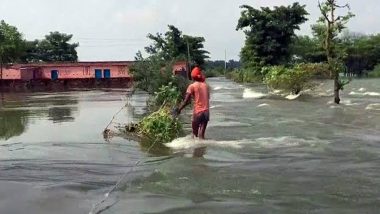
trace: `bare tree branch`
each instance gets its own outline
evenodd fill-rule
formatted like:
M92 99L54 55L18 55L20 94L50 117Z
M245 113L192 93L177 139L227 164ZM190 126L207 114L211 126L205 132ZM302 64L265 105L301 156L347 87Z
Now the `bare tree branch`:
M339 5L334 3L334 6L338 8L348 8L350 11L350 7L349 4L343 5Z
M329 18L327 14L323 9L321 4L319 0L318 2L318 7L319 7L322 14L329 23L333 23L332 22Z

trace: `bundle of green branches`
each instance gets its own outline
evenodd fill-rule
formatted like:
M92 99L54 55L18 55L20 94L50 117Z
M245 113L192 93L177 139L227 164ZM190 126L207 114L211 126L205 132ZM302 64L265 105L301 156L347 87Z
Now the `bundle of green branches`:
M176 86L171 82L170 82L166 85L162 85L154 94L154 95L151 100L148 101L148 106L150 111L155 111L160 108L164 106L174 107L175 106L180 102L181 98L181 93L177 86Z
M151 113L144 117L138 124L133 125L129 124L126 128L128 132L135 132L141 137L153 143L165 143L169 142L173 140L181 135L183 130L182 125L176 115L173 115L172 109L180 102L181 98L181 93L178 88L171 83L167 84L160 87L153 98L149 103Z
M177 117L173 117L173 116L169 107L165 106L145 117L139 122L138 127L138 133L143 136L149 139L149 141L161 143L166 143L171 141L179 137L182 133L182 125Z

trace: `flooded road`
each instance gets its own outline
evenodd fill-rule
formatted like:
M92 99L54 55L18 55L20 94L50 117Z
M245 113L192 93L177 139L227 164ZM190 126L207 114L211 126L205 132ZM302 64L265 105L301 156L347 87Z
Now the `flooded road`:
M141 92L128 97L129 92L124 90L74 91L62 93L50 93L0 94L0 213L30 213L34 214L63 213L121 213L377 213L380 208L380 83L379 79L357 80L346 87L342 95L343 105L337 106L332 103L332 82L323 82L315 90L297 97L269 93L265 87L253 85L240 85L220 77L207 80L212 89L211 119L205 142L195 142L189 137L179 138L167 145L173 150L165 156L151 155L136 142L113 136L108 143L103 139L102 132L116 112L126 103L130 103L116 118L113 126L123 122L136 121L144 113L147 96ZM92 209L119 180L120 184L96 210ZM193 158L194 147L206 146L204 158ZM138 167L133 166L139 159L143 161Z

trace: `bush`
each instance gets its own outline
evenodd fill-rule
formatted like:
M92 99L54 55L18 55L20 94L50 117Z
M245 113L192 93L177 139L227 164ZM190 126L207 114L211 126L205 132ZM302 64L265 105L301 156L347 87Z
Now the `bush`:
M178 119L173 117L169 108L165 106L145 117L139 122L138 127L138 133L149 139L153 143L166 143L171 141L178 137L182 134L182 125Z
M283 66L278 66L266 67L267 73L264 81L270 88L274 89L278 89L293 93L294 94L298 94L303 90L308 89L313 87L311 80L315 75L319 71L315 68L319 68L319 64L298 64L291 68L287 68Z
M380 64L376 65L373 71L368 72L368 77L375 78L380 78Z
M255 70L251 69L238 69L240 70L235 70L226 74L226 78L230 79L236 82L244 83L261 82L263 77L262 73L261 75L261 69L259 73Z

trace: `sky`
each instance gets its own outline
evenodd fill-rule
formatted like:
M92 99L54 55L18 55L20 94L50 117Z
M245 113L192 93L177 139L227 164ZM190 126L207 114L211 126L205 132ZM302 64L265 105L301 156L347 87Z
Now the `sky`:
M245 4L255 7L265 6L286 5L292 4L296 0L64 0L0 0L0 19L17 27L27 40L41 39L50 32L57 31L73 35L72 42L79 42L78 53L79 61L128 60L133 60L138 50L143 51L145 46L149 46L150 42L146 37L148 33L165 33L168 25L174 25L185 34L193 36L201 36L205 38L205 49L209 51L211 60L226 58L238 60L240 50L244 43L244 32L235 30L241 11L239 6ZM348 26L350 31L369 34L380 33L380 7L379 0L337 0L341 3L350 3L351 11L357 16L350 21ZM315 23L319 15L318 0L298 0L300 4L306 5L306 10L310 13L308 22L302 25L298 34L311 34L310 25Z

